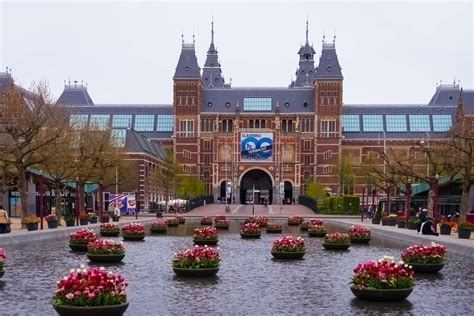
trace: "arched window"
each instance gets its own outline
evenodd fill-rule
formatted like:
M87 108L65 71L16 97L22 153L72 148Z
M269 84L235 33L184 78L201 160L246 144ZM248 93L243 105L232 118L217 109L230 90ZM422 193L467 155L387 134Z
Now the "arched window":
M288 124L287 129L288 127L288 132L293 132L293 123L291 119L289 121L288 119Z
M286 120L282 120L282 126L281 128L282 132L285 132L283 133L287 132L287 122Z
M222 122L222 132L226 132L227 130L227 121L225 118Z
M230 119L228 121L228 130L226 131L231 132L233 131L233 121L234 120Z
M266 126L266 120L264 119L262 119L261 124L261 128L265 128Z
M255 120L255 128L260 128L260 120L256 119L258 120Z
M251 119L249 122L249 128L254 128L254 121Z

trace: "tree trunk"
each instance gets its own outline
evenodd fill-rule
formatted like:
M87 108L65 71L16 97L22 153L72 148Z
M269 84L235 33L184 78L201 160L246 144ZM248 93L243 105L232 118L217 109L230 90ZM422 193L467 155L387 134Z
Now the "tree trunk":
M61 214L62 216L61 201L62 199L60 194L61 192L61 190L57 188L55 188L54 191L55 196L54 200L54 204L56 211L56 215L58 219L58 225L61 226Z
M469 183L470 184L465 184L464 183L461 197L460 208L460 221L464 221L466 220L466 216L468 212L469 202L470 194L470 190L471 184Z
M432 187L430 187L428 194L428 202L427 206L428 214L429 217L434 218L433 211L434 199L434 195L435 193Z
M28 214L28 185L26 175L26 171L20 169L18 173L18 190L20 194L21 209L19 215L21 217L22 217L27 214Z

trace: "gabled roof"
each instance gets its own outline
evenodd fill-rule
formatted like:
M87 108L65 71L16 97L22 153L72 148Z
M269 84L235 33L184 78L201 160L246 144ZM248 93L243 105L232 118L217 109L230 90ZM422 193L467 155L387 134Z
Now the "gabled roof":
M316 68L316 72L315 79L343 79L341 69L335 47L335 42L331 43L326 43L323 38L322 51L318 67Z
M185 44L183 40L182 49L173 79L200 79L201 77L200 68L199 68L195 52L195 47L194 43L192 44Z
M139 152L148 154L162 160L165 156L165 152L160 146L144 135L132 129L128 129L126 135L126 140L125 147L127 152L131 152L135 153Z
M77 105L81 106L94 105L94 104L89 94L88 95L87 87L82 84L77 84L77 80L74 84L69 84L65 85L64 89L61 95L57 101L57 103L66 106L73 106Z

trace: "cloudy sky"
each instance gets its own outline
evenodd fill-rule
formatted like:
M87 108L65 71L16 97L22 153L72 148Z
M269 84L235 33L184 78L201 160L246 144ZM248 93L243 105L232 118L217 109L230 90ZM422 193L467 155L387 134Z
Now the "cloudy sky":
M12 1L0 0L0 69L11 66L13 75L19 83L28 88L33 80L47 79L54 96L59 97L65 80L85 80L94 103L172 103L172 79L181 48L181 33L189 43L195 33L197 57L202 68L210 40L210 24L213 17L215 26L215 40L226 82L232 77L232 86L276 87L288 85L298 65L297 51L305 39L305 24L308 17L310 27L309 36L319 59L322 35L331 40L336 33L336 46L344 77L344 102L348 104L361 103L427 103L434 92L437 82L450 83L455 79L465 88L474 88L473 2L434 1L409 2L313 1L264 1L256 3L230 1L208 2L195 1L179 2L147 1Z

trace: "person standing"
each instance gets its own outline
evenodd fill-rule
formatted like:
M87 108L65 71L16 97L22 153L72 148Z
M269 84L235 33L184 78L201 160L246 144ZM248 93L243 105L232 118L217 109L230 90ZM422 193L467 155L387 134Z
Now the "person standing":
M5 209L0 204L0 232L1 234L10 232L10 221L8 217L8 215Z

